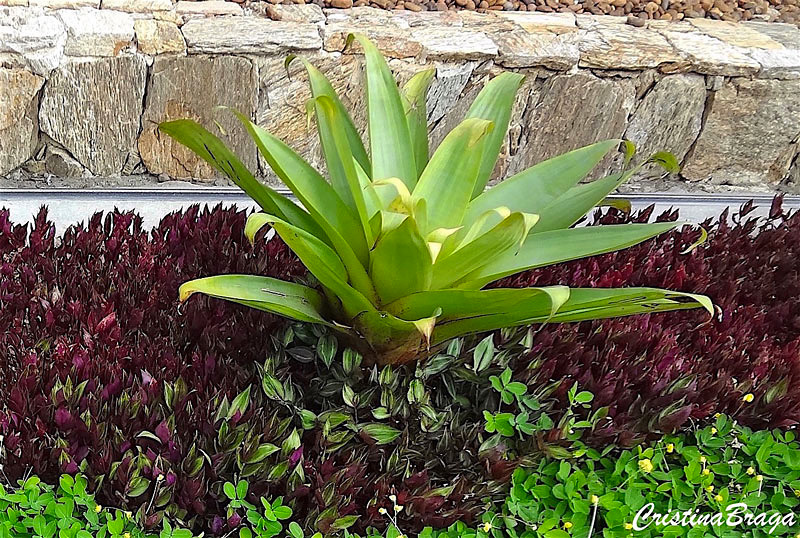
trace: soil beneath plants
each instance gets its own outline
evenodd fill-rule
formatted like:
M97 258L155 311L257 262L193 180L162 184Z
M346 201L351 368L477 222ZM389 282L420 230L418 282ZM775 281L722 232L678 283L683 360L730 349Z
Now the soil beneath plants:
M300 4L313 3L324 8L344 8L368 6L384 9L419 11L473 10L481 12L490 11L530 11L622 16L627 16L630 24L639 25L647 19L680 20L687 18L708 18L735 22L752 20L790 23L800 25L800 0L272 0L254 2L250 0L227 0L246 5L262 3L281 4Z

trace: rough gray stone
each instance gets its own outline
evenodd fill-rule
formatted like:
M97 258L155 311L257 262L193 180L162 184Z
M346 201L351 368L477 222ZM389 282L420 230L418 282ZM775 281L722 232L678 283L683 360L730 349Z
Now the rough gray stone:
M705 79L699 75L684 74L668 76L656 83L638 105L630 120L625 137L635 143L640 157L645 159L654 152L663 150L673 152L679 161L683 160L700 131L706 98ZM654 172L661 173L660 169Z
M130 152L135 150L135 142L139 130L147 68L144 59L139 57L119 57L103 59L78 61L67 64L56 70L46 85L40 110L41 129L71 153L82 165L98 176L119 173Z
M56 176L61 177L74 178L84 176L85 170L78 161L73 158L65 149L50 144L47 148L45 159L45 168L47 172Z
M560 75L549 78L539 88L531 92L521 121L524 130L515 154L510 157L508 175L521 171L541 161L574 149L606 139L621 137L625 129L626 119L635 101L635 86L630 80L603 79L584 73L579 73L572 75ZM597 167L597 175L607 172L614 159L610 156Z
M216 15L241 15L243 12L241 6L235 3L222 0L206 0L199 2L181 0L177 2L176 11L179 15L199 15L203 16Z
M101 7L107 9L135 13L140 13L149 14L155 12L172 10L173 5L171 0L102 0Z
M759 63L746 54L742 48L728 44L714 37L694 31L684 31L685 27L675 26L667 26L665 30L659 31L667 40L684 58L686 62L686 69L698 73L708 75L737 76L749 76L758 72L761 67Z
M190 53L239 54L271 55L293 50L317 50L322 48L322 42L317 24L276 21L251 17L214 17L216 18L195 19L186 23L182 29Z
M254 116L257 98L256 72L251 61L243 58L226 56L222 57L191 56L187 57L156 57L152 67L145 109L142 121L142 131L138 143L139 153L149 172L156 175L165 173L174 178L214 179L221 176L188 149L157 131L158 124L164 121L187 118L195 120L213 132L219 134L215 120L228 135L222 137L229 146L251 170L256 171L256 150L245 131L229 111L219 110L217 106L227 106L237 109L250 118Z
M519 29L500 32L491 36L496 43L499 51L498 63L508 68L520 68L540 66L559 71L567 71L577 66L580 56L579 41L582 34L578 32L564 33L559 34L547 31L541 31L535 32Z
M100 0L29 0L29 5L32 7L45 7L51 9L76 9L84 7L96 8L100 8Z
M0 175L5 174L21 165L33 156L38 144L38 123L37 119L38 105L38 93L45 80L30 72L19 69L0 69Z
M139 52L150 55L155 55L167 53L181 53L186 51L186 45L183 36L177 26L171 22L148 19L136 20L134 24Z
M713 96L704 126L697 141L687 158L682 174L688 180L739 185L776 184L787 174L790 162L786 162L793 143L800 135L800 80L754 80L739 79L730 81Z
M426 60L483 60L493 58L498 55L498 47L484 32L457 28L449 27L424 27L416 29L412 29L411 34L413 38L421 44Z
M4 60L13 65L28 67L37 75L45 76L60 64L67 36L63 23L55 16L46 12L40 8L9 7L0 9L0 64Z
M59 14L67 30L68 37L64 51L66 55L80 57L110 57L118 55L121 50L129 46L134 36L134 20L130 14L110 10L88 9L79 10L60 10Z
M581 51L580 66L601 69L640 69L683 64L683 58L667 40L658 32L644 28L637 28L626 24L610 23L612 24L600 23L587 28L587 33L580 38L579 46Z

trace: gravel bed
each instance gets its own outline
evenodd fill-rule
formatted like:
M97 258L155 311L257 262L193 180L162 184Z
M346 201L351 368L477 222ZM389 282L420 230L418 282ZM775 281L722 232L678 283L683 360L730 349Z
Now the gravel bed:
M313 3L325 8L344 8L369 6L386 9L420 11L473 10L480 12L497 10L514 11L569 12L580 14L627 16L629 24L640 25L647 19L680 20L687 18L708 18L733 22L751 20L790 23L800 25L800 0L265 0L227 0L241 4L269 3L274 4L298 4Z

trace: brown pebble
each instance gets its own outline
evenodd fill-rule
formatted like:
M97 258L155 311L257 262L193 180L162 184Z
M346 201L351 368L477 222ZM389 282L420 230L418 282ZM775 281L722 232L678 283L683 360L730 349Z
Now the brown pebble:
M330 5L335 8L344 9L353 7L353 0L330 0Z
M406 0L404 6L406 10L414 11L415 12L419 12L423 10L423 8L419 5L415 3L408 0Z
M626 20L627 24L638 27L643 27L645 24L645 20L635 16L631 15L629 15Z
M265 13L269 19L276 21L280 21L282 18L280 14L275 8L268 4L265 9Z

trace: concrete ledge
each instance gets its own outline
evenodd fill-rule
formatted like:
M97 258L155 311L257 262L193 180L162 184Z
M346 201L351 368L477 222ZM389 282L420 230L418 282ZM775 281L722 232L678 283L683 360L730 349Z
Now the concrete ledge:
M650 21L640 28L626 24L624 18L568 14L387 11L369 8L324 11L314 5L270 6L270 18L230 2L172 2L165 0L39 0L34 4L0 9L0 178L31 175L86 176L133 173L214 183L215 173L195 157L156 133L157 122L189 116L212 128L219 121L242 160L268 180L271 175L242 130L215 105L235 105L320 166L321 156L314 129L308 130L303 105L309 95L301 65L292 65L288 75L282 63L286 53L302 53L320 67L342 94L358 125L364 126L362 59L357 48L344 50L345 36L354 31L366 33L390 57L393 70L402 80L428 65L438 70L428 98L429 124L435 144L458 122L485 81L505 69L526 73L496 176L504 177L543 159L604 138L625 136L637 143L643 154L660 149L672 150L683 163L682 181L794 190L800 185L800 29L792 25L760 22L732 23L699 18L678 22ZM27 3L23 0L0 0L1 5ZM601 173L615 163L603 163Z

